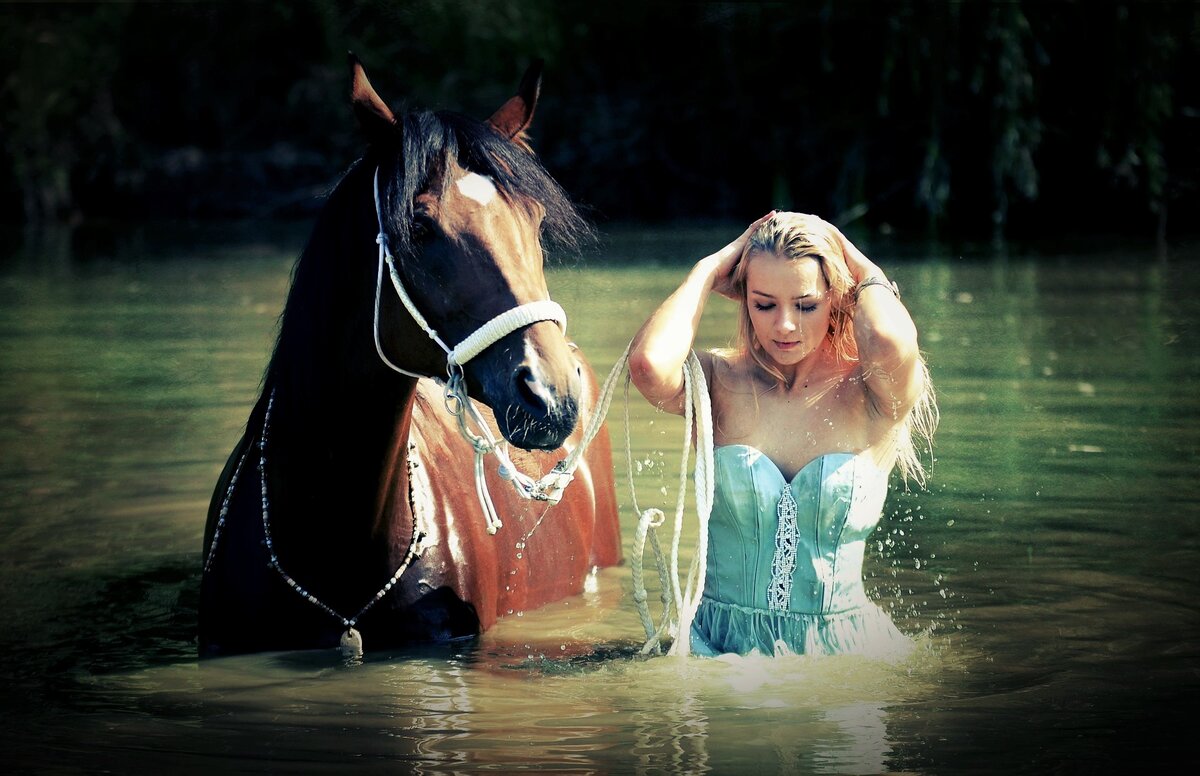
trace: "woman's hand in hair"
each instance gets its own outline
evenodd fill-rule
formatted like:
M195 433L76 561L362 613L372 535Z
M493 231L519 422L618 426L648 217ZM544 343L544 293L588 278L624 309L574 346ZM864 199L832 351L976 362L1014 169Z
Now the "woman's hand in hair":
M738 263L742 260L747 245L752 234L763 224L775 215L776 210L771 212L754 221L742 234L718 251L705 258L703 261L715 263L716 267L713 277L712 291L735 301L739 299L738 290L734 287L733 279Z

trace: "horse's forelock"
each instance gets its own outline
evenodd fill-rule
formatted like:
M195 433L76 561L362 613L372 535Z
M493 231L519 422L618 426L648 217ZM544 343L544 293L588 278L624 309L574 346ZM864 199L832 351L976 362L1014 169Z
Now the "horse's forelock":
M502 136L486 124L465 120L459 136L460 155L464 149L470 154L461 158L467 168L493 178L501 188L515 198L526 203L536 202L544 210L543 238L552 245L565 250L576 250L591 237L591 230L567 194L542 165L535 154L525 146Z
M381 196L386 207L385 218L391 234L399 244L393 248L408 254L415 248L412 237L412 203L450 158L465 169L490 178L513 201L531 208L534 201L544 210L543 237L549 245L567 251L578 250L593 237L591 229L565 192L528 149L502 136L483 122L449 111L434 112L423 111L404 114L399 120L403 139L400 154L390 170L381 169Z

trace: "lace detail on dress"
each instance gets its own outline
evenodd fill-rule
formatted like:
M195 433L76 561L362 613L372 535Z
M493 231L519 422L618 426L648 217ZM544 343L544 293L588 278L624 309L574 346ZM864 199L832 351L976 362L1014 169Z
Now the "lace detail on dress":
M795 571L797 559L797 506L790 485L785 485L776 509L778 519L774 553L771 566L772 578L767 591L768 610L780 612L787 611L790 607L792 581Z

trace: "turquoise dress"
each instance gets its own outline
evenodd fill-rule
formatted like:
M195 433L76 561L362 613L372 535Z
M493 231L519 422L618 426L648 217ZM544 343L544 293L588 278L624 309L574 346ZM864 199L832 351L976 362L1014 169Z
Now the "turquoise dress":
M865 541L878 524L887 490L888 472L879 469L868 456L848 453L829 453L812 460L788 482L771 459L748 445L726 445L715 448L715 492L709 528L706 581L702 600L692 625L692 651L697 654L747 653L824 655L857 654L896 660L911 651L913 643L865 593L862 576Z

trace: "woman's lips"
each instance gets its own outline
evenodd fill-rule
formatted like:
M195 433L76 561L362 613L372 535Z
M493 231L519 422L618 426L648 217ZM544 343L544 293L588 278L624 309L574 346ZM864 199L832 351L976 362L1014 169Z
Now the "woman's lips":
M780 341L775 340L774 343L777 348L784 351L792 349L799 346L800 343L797 341L788 342Z

